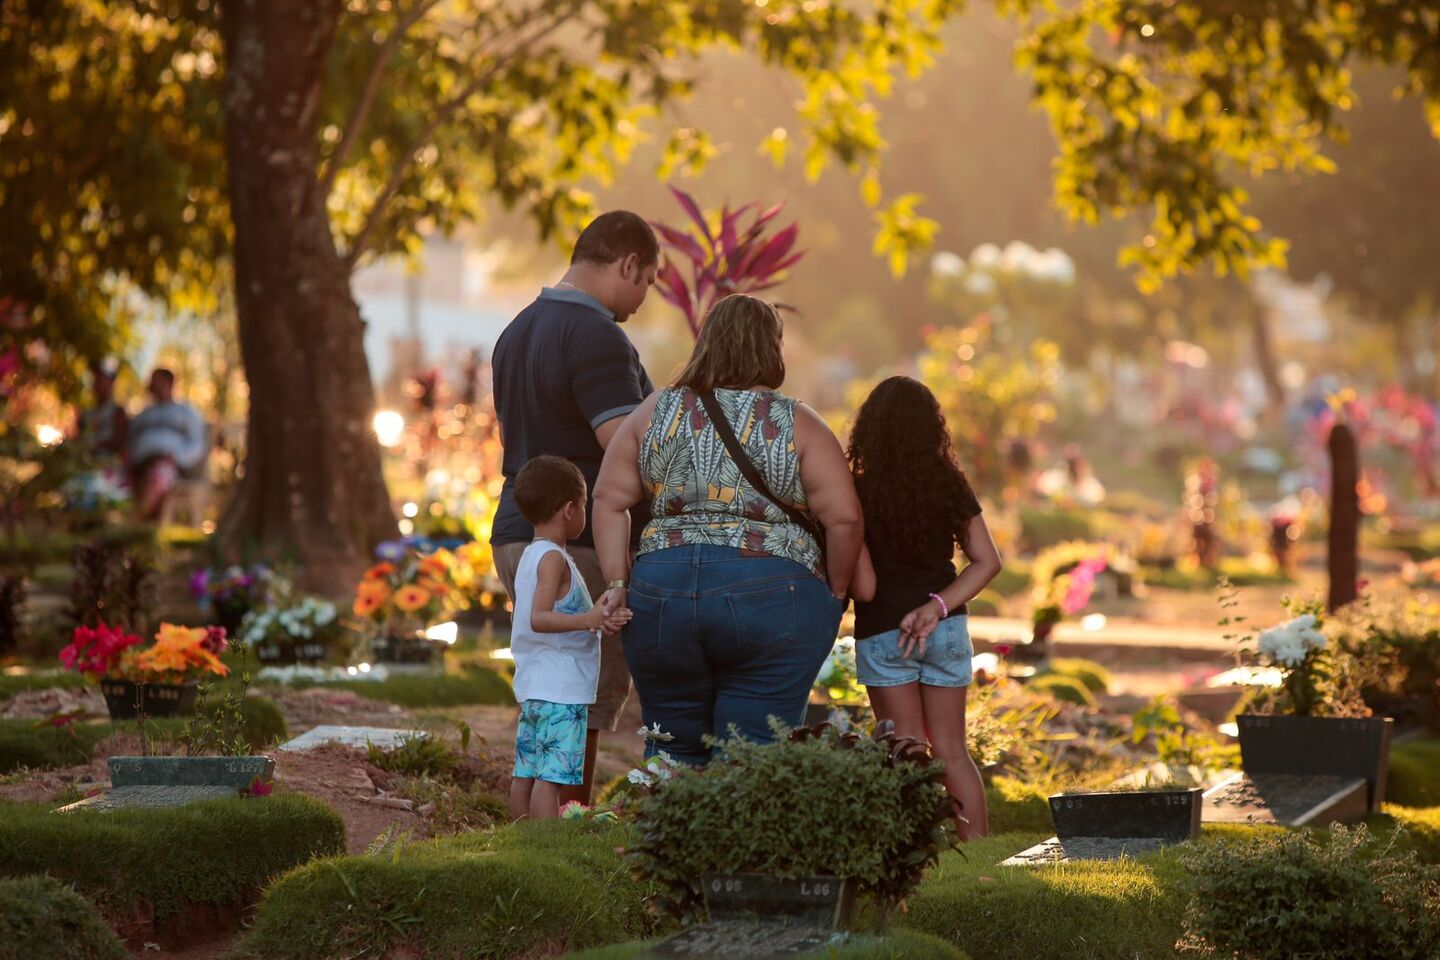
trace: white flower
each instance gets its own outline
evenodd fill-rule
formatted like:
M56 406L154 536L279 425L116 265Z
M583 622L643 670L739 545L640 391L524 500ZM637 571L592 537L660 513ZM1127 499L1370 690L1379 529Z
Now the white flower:
M1274 661L1292 669L1302 663L1310 652L1322 648L1325 644L1325 637L1317 628L1317 617L1307 614L1263 631L1258 638L1259 651Z
M661 731L658 721L650 727L643 725L638 729L637 734L647 741L662 742L668 742L674 739L674 735Z
M963 258L951 251L939 251L932 256L930 266L932 274L938 277L957 277L965 274L966 266Z
M627 781L635 785L646 786L650 786L654 781L651 775L645 770L638 768L632 768L627 775Z

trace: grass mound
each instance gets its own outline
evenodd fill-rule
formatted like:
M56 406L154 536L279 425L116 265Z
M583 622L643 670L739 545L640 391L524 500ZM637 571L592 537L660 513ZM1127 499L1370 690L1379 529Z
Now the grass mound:
M0 960L127 960L130 956L93 906L64 884L50 877L32 876L21 878L0 880Z
M1054 676L1067 677L1077 680L1089 691L1094 694L1106 694L1112 683L1113 677L1107 669L1095 662L1079 658L1052 658L1039 676Z
M988 815L991 834L1046 832L1053 834L1053 823L1050 811L1047 792L1037 787L1009 777L997 777L986 790Z
M433 676L415 675L393 675L381 681L342 681L326 682L320 686L349 690L368 698L409 708L428 708L476 705L512 705L516 702L509 681L497 671L481 667L471 667L458 672ZM297 688L314 685L296 683Z
M1017 957L1038 958L1169 957L1180 934L1185 898L1183 891L1185 872L1174 851L1141 860L1078 863L1046 868L1001 868L996 863L1051 834L1046 833L1000 835L967 844L963 854L947 853L910 900L908 912L897 917L897 923L957 945L976 960L1006 960Z
M1054 673L1036 675L1026 685L1026 691L1041 694L1046 694L1061 702L1074 704L1087 707L1094 707L1096 703L1095 697L1084 681L1076 677L1062 675Z
M22 768L47 769L85 764L92 759L97 745L117 733L126 732L138 734L142 727L135 721L87 723L78 722L62 728L30 720L0 718L0 775ZM253 749L262 750L288 738L288 728L282 712L272 700L248 696L242 706L246 738ZM145 734L153 743L174 744L181 740L189 717L149 719L144 725Z
M407 955L500 957L540 955L643 938L655 933L644 902L654 891L636 882L617 849L630 840L624 827L564 820L512 825L490 833L473 833L401 847L385 853L315 862L288 874L267 891L250 933L238 948L235 959L300 960L352 955L363 949L375 957L410 951Z
M178 808L56 814L46 805L8 805L0 808L0 875L11 877L42 873L69 883L108 914L133 917L139 907L160 926L190 904L227 905L252 903L258 891L283 872L313 859L344 852L344 826L339 816L320 802L300 795L275 795L267 798L206 801Z
M1440 738L1428 738L1395 744L1391 749L1385 799L1390 803L1407 807L1440 807Z

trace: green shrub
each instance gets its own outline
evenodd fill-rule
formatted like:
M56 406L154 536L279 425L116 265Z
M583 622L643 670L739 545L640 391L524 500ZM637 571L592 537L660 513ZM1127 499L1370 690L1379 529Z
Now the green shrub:
M127 960L130 956L93 906L64 884L45 875L0 880L0 960Z
M410 777L439 777L450 773L458 763L458 758L453 750L443 740L426 736L406 736L393 748L381 748L367 742L367 755L370 762L380 769Z
M1391 749L1385 798L1388 802L1407 807L1440 807L1440 737L1396 743Z
M289 739L289 729L284 715L277 704L268 698L249 696L244 699L242 707L245 735L252 748L259 750L263 750Z
M995 578L987 585L987 589L1003 597L1013 597L1029 591L1031 587L1031 572L1029 563L1022 560L1007 558Z
M1066 541L1094 539L1095 529L1091 511L1067 508L1025 508L1020 511L1022 541L1030 550L1037 551Z
M1095 698L1083 681L1078 678L1056 674L1042 674L1036 676L1025 685L1028 691L1048 695L1059 701L1093 708L1096 704Z
M991 833L996 835L1005 833L1053 831L1053 821L1048 800L1048 793L1039 787L1008 777L996 777L986 789L987 809Z
M967 960L967 956L953 945L938 938L914 931L899 929L880 935L856 935L842 945L804 955L811 960ZM645 960L654 944L642 942L605 947L570 955L575 960Z
M872 740L827 729L819 737L802 730L771 744L759 745L733 738L722 745L723 754L703 769L678 773L637 804L635 860L639 874L664 886L671 906L685 913L697 908L701 875L758 872L780 876L835 875L856 878L860 889L888 905L904 898L945 844L950 805L941 784L942 772L923 746L901 749L888 739Z
M69 883L98 906L124 912L139 907L152 908L158 925L177 913L187 902L217 905L245 904L273 878L309 860L344 852L344 822L324 804L302 795L279 794L264 798L205 801L177 808L119 810L107 813L83 811L60 815L41 805L11 805L0 808L0 875L13 877L42 872Z
M1180 932L1184 901L1185 872L1172 850L1138 860L1076 862L1052 868L997 867L999 861L1054 834L1047 824L1044 832L999 835L967 843L961 852L946 853L909 900L907 910L895 918L898 925L919 930L959 947L975 960L1086 960L1170 957Z
M1366 818L1375 836L1377 845L1393 844L1397 850L1413 851L1422 862L1440 865L1440 806L1425 808L1410 808L1386 803L1383 814Z
M651 889L635 880L617 849L629 843L633 835L621 825L553 820L513 825L490 833L470 833L398 848L385 855L349 857L309 864L288 874L268 889L248 935L233 957L269 960L317 960L339 956L386 956L406 951L418 956L500 958L521 955L539 956L651 936L656 932L644 906Z
M1072 678L1079 681L1092 693L1102 695L1108 693L1113 679L1111 673L1098 663L1080 658L1053 658L1048 663L1040 676L1055 675Z
M1383 851L1372 857L1366 855L1372 839L1364 825L1352 828L1335 828L1327 835L1314 831L1267 832L1244 841L1223 840L1198 846L1184 856L1194 875L1194 892L1184 916L1187 945L1223 956L1240 956L1253 960L1285 960L1296 957L1336 960L1365 956L1420 960L1440 955L1440 868L1419 864L1412 855Z

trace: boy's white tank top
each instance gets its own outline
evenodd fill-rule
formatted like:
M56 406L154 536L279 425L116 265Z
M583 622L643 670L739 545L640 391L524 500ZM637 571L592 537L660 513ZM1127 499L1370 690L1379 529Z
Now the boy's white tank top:
M525 549L517 567L515 580L516 594L511 645L516 666L513 687L517 701L538 700L566 704L594 704L599 675L600 647L598 632L584 630L561 633L539 633L531 627L531 613L541 559L548 553L557 552L564 558L570 571L571 585L569 592L555 606L555 612L571 614L586 613L593 605L582 576L570 556L554 542L537 539Z

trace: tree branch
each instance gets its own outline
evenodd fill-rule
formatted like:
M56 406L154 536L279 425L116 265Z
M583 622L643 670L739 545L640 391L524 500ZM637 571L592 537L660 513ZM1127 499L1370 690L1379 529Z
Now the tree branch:
M386 37L365 82L361 95L345 125L341 140L327 161L317 186L322 197L328 197L347 156L360 137L369 114L374 104L390 61L407 33L437 5L441 0L420 0L409 12L403 15Z
M571 4L553 13L550 21L528 38L519 42L510 50L477 75L456 95L441 105L423 131L409 143L399 156L389 178L377 197L361 228L352 240L345 258L346 266L352 271L365 250L370 236L382 217L386 208L394 197L417 152L433 138L436 132L472 96L513 60L525 53L566 22Z

